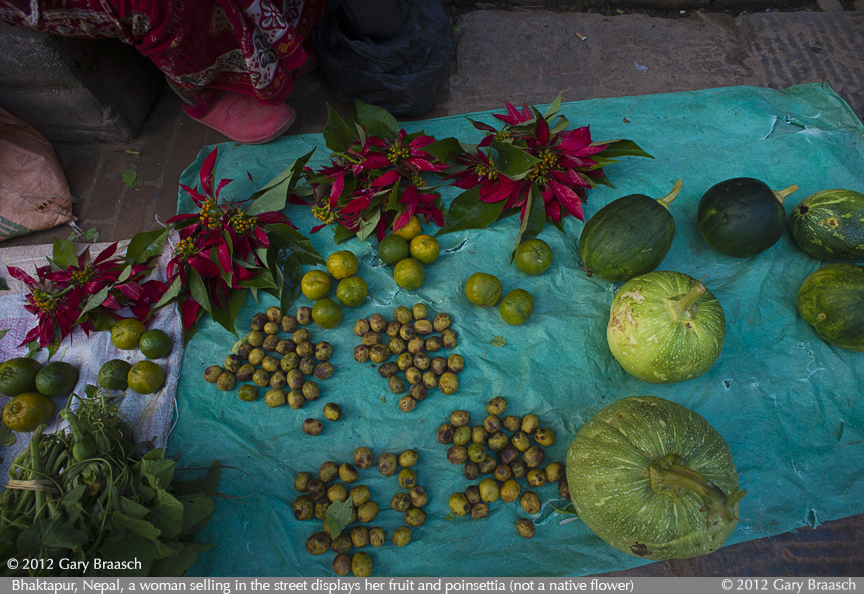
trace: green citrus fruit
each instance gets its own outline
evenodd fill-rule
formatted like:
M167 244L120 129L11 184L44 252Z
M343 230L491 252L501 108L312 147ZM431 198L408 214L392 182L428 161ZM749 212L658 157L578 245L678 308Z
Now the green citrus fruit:
M78 382L79 374L78 369L66 362L58 361L49 363L38 372L35 379L36 387L37 391L50 397L62 396L70 393Z
M339 280L350 277L357 273L359 263L357 258L354 253L348 250L342 250L333 253L328 257L326 262L327 270L333 278Z
M159 359L167 356L173 350L173 341L167 333L160 329L151 329L143 333L139 341L139 349L142 354L149 359Z
M409 243L413 238L422 233L422 227L419 218L414 214L405 225L398 230L394 230L393 234L401 237Z
M4 407L2 415L4 424L11 430L24 433L33 431L41 424L47 424L53 416L56 408L54 401L46 395L36 392L25 392L14 397Z
M336 295L338 300L344 305L348 307L355 307L363 303L368 294L368 287L366 282L359 276L353 276L340 281L337 287Z
M133 364L121 359L114 359L103 364L98 373L97 378L98 385L106 389L113 390L124 390L128 387L127 376Z
M405 258L397 263L394 269L394 279L399 286L408 290L415 290L421 287L425 279L425 272L421 263L417 260L413 258Z
M515 249L514 259L517 266L524 273L532 276L541 274L551 265L553 258L552 252L548 244L542 240L534 238L523 242Z
M401 260L410 256L410 252L408 243L403 237L393 234L387 236L379 243L378 252L380 258L386 265L394 265Z
M325 298L316 302L312 309L311 315L316 324L321 327L327 329L334 328L341 322L343 315L342 309L336 302L329 298Z
M137 349L140 338L147 329L145 324L139 320L134 318L124 318L114 323L110 329L112 343L118 348L122 350L128 350Z
M419 261L423 264L432 264L438 258L439 252L439 244L435 238L426 234L421 234L412 239L409 246L411 257Z
M315 269L308 272L301 278L301 290L305 297L312 301L316 301L328 296L330 292L332 282L330 276L322 270Z
M36 391L35 379L38 372L42 367L42 364L35 360L27 357L18 357L6 361L0 364L0 392L8 396L13 397L26 392L32 392Z
M127 377L127 381L129 388L140 394L151 394L156 392L161 389L164 384L166 378L165 373L162 367L154 362L145 360L135 363L129 370Z
M497 303L501 295L502 286L498 278L490 274L480 272L476 272L470 276L466 282L464 291L467 298L473 304L483 308L493 306Z
M511 325L520 325L526 322L532 315L534 308L534 300L530 293L523 289L514 289L505 295L499 305L499 312L502 319L507 323Z

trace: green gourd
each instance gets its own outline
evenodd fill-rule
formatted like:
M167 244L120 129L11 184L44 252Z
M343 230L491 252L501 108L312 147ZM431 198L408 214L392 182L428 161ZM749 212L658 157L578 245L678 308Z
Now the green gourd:
M818 335L829 344L859 352L864 352L864 267L849 263L834 263L823 266L811 274L803 281L797 296L797 309L802 318L811 325Z
M721 546L737 525L740 501L747 491L739 490L738 477L728 445L704 417L674 402L652 396L635 396L618 400L599 411L579 430L569 446L566 459L567 480L575 510L583 522L604 541L625 553L652 560L687 558L711 553Z
M745 258L757 255L774 245L782 235L786 225L786 214L783 204L786 197L798 189L797 185L775 192L761 180L742 177L726 180L714 185L700 199L697 211L697 224L702 237L711 248L720 253L734 258Z
M795 243L806 253L821 260L836 261L844 260L857 261L864 261L864 194L852 190L830 189L813 194L798 204L790 215L790 230Z
M682 183L679 178L668 195L661 199L655 199L642 194L634 194L622 197L601 208L586 224L580 236L579 251L586 268L595 276L611 282L625 281L656 269L668 253L675 235L675 222L669 211L669 206L682 190Z
M653 271L629 280L617 291L610 308L610 316L607 328L607 340L612 354L627 372L638 378L651 383L676 383L696 378L706 372L719 357L725 338L726 327L724 314L719 302L701 282L684 273L669 271Z

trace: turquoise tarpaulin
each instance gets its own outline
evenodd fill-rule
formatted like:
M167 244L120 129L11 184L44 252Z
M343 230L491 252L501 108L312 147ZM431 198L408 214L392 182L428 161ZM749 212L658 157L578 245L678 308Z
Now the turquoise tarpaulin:
M529 278L508 263L518 230L518 219L505 219L484 230L440 235L441 254L418 291L399 290L371 244L351 240L340 247L356 253L371 295L361 307L346 309L343 324L330 331L311 326L313 340L333 343L336 374L321 383L322 397L299 410L267 407L262 399L247 403L202 381L203 368L221 362L237 338L207 318L185 352L178 390L178 420L168 446L184 468L205 466L215 459L238 469L224 472L220 490L241 500L219 500L212 519L198 539L216 545L199 558L189 575L331 576L334 552L312 557L304 547L307 536L322 529L320 520L297 521L292 514L294 475L301 470L315 472L324 461L349 462L356 447L368 446L374 455L413 449L419 453L418 478L429 494L428 519L405 548L367 546L378 576L580 575L633 567L644 561L613 550L576 519L555 515L548 504L537 518L537 536L527 541L517 534L514 521L527 515L517 503L493 502L487 519L448 518L448 496L470 484L436 439L437 429L455 408L469 410L476 425L486 416L485 403L496 394L508 398L507 415L533 413L558 436L546 459L563 461L571 436L599 409L620 397L649 394L673 400L702 414L728 441L746 494L740 508L741 521L726 544L773 535L864 511L864 355L826 345L796 313L796 293L804 278L823 264L800 251L787 232L774 247L751 259L732 259L709 250L695 227L698 199L712 185L730 177L754 176L777 190L796 183L801 189L786 201L787 212L811 193L832 187L864 191L864 129L846 103L825 84L796 86L783 91L744 87L565 103L561 110L573 126L590 125L593 139L631 138L655 158L628 158L605 169L615 187L589 191L586 218L614 199L634 192L662 198L681 177L684 189L671 208L677 227L675 242L659 269L680 271L702 279L721 302L727 317L727 338L720 358L706 375L682 384L652 385L628 376L611 356L605 339L609 307L617 285L585 275L576 247L582 223L569 217L563 234L549 224L540 235L553 249L555 262L543 275ZM355 363L351 353L360 340L351 332L355 321L379 312L391 319L395 306L419 303L452 315L465 365L458 392L448 397L435 390L410 413L404 413L373 365ZM215 177L233 179L222 196L243 199L314 147L313 167L326 163L329 152L320 135L287 136L265 146L220 145ZM464 280L475 270L498 275L506 291L523 287L536 297L532 320L520 327L506 326L494 308L477 309L463 295ZM374 466L359 475L382 510L373 523L390 533L405 522L389 503L399 488L396 477L383 477ZM405 129L476 144L481 136L463 116L405 123ZM340 403L345 417L314 438L301 432L302 420L321 415L326 402ZM315 223L308 208L290 206L286 212L305 234ZM274 302L247 300L237 324L244 333L253 314ZM311 235L315 247L325 256L336 249L330 230ZM194 187L207 147L183 174L181 182ZM536 489L545 501L563 505L553 485ZM180 192L179 212L192 211L192 202ZM471 116L494 124L489 112ZM312 305L302 296L296 305ZM445 203L456 194L447 189Z

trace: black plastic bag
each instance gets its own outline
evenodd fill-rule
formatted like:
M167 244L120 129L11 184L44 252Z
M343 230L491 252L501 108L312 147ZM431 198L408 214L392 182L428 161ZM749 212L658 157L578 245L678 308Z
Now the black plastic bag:
M346 20L352 31L356 34L374 37L383 37L390 38L400 34L404 24L408 9L408 3L404 0L340 0Z
M407 13L401 32L392 38L371 37L353 32L340 5L328 7L328 12L312 32L320 64L330 87L341 101L350 103L357 99L365 103L378 106L397 116L418 117L433 108L442 85L449 77L449 68L454 48L450 21L440 0L410 0L406 3Z

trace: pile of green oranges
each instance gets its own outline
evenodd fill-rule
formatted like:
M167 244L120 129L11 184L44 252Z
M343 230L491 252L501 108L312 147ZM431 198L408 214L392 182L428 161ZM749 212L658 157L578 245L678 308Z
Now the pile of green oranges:
M408 290L417 290L422 286L425 279L425 266L430 265L436 261L441 250L436 238L424 233L419 219L416 215L411 217L405 225L384 238L379 244L378 251L379 256L385 264L394 266L394 279L401 288Z
M493 307L497 304L502 320L511 325L521 325L528 321L534 312L534 299L530 292L521 288L513 289L501 298L502 284L496 276L483 272L475 272L466 280L464 291L469 302L481 308ZM531 277L541 274L551 265L553 257L551 249L545 241L536 238L521 242L514 253L514 261L520 270Z
M312 319L322 328L329 329L338 326L343 317L342 307L355 307L361 305L368 297L368 286L364 279L357 275L359 262L355 254L348 250L341 250L330 254L326 261L327 271L316 269L307 272L301 279L301 291L305 297L314 302L311 312ZM330 297L334 281L338 281L336 285L335 300Z

